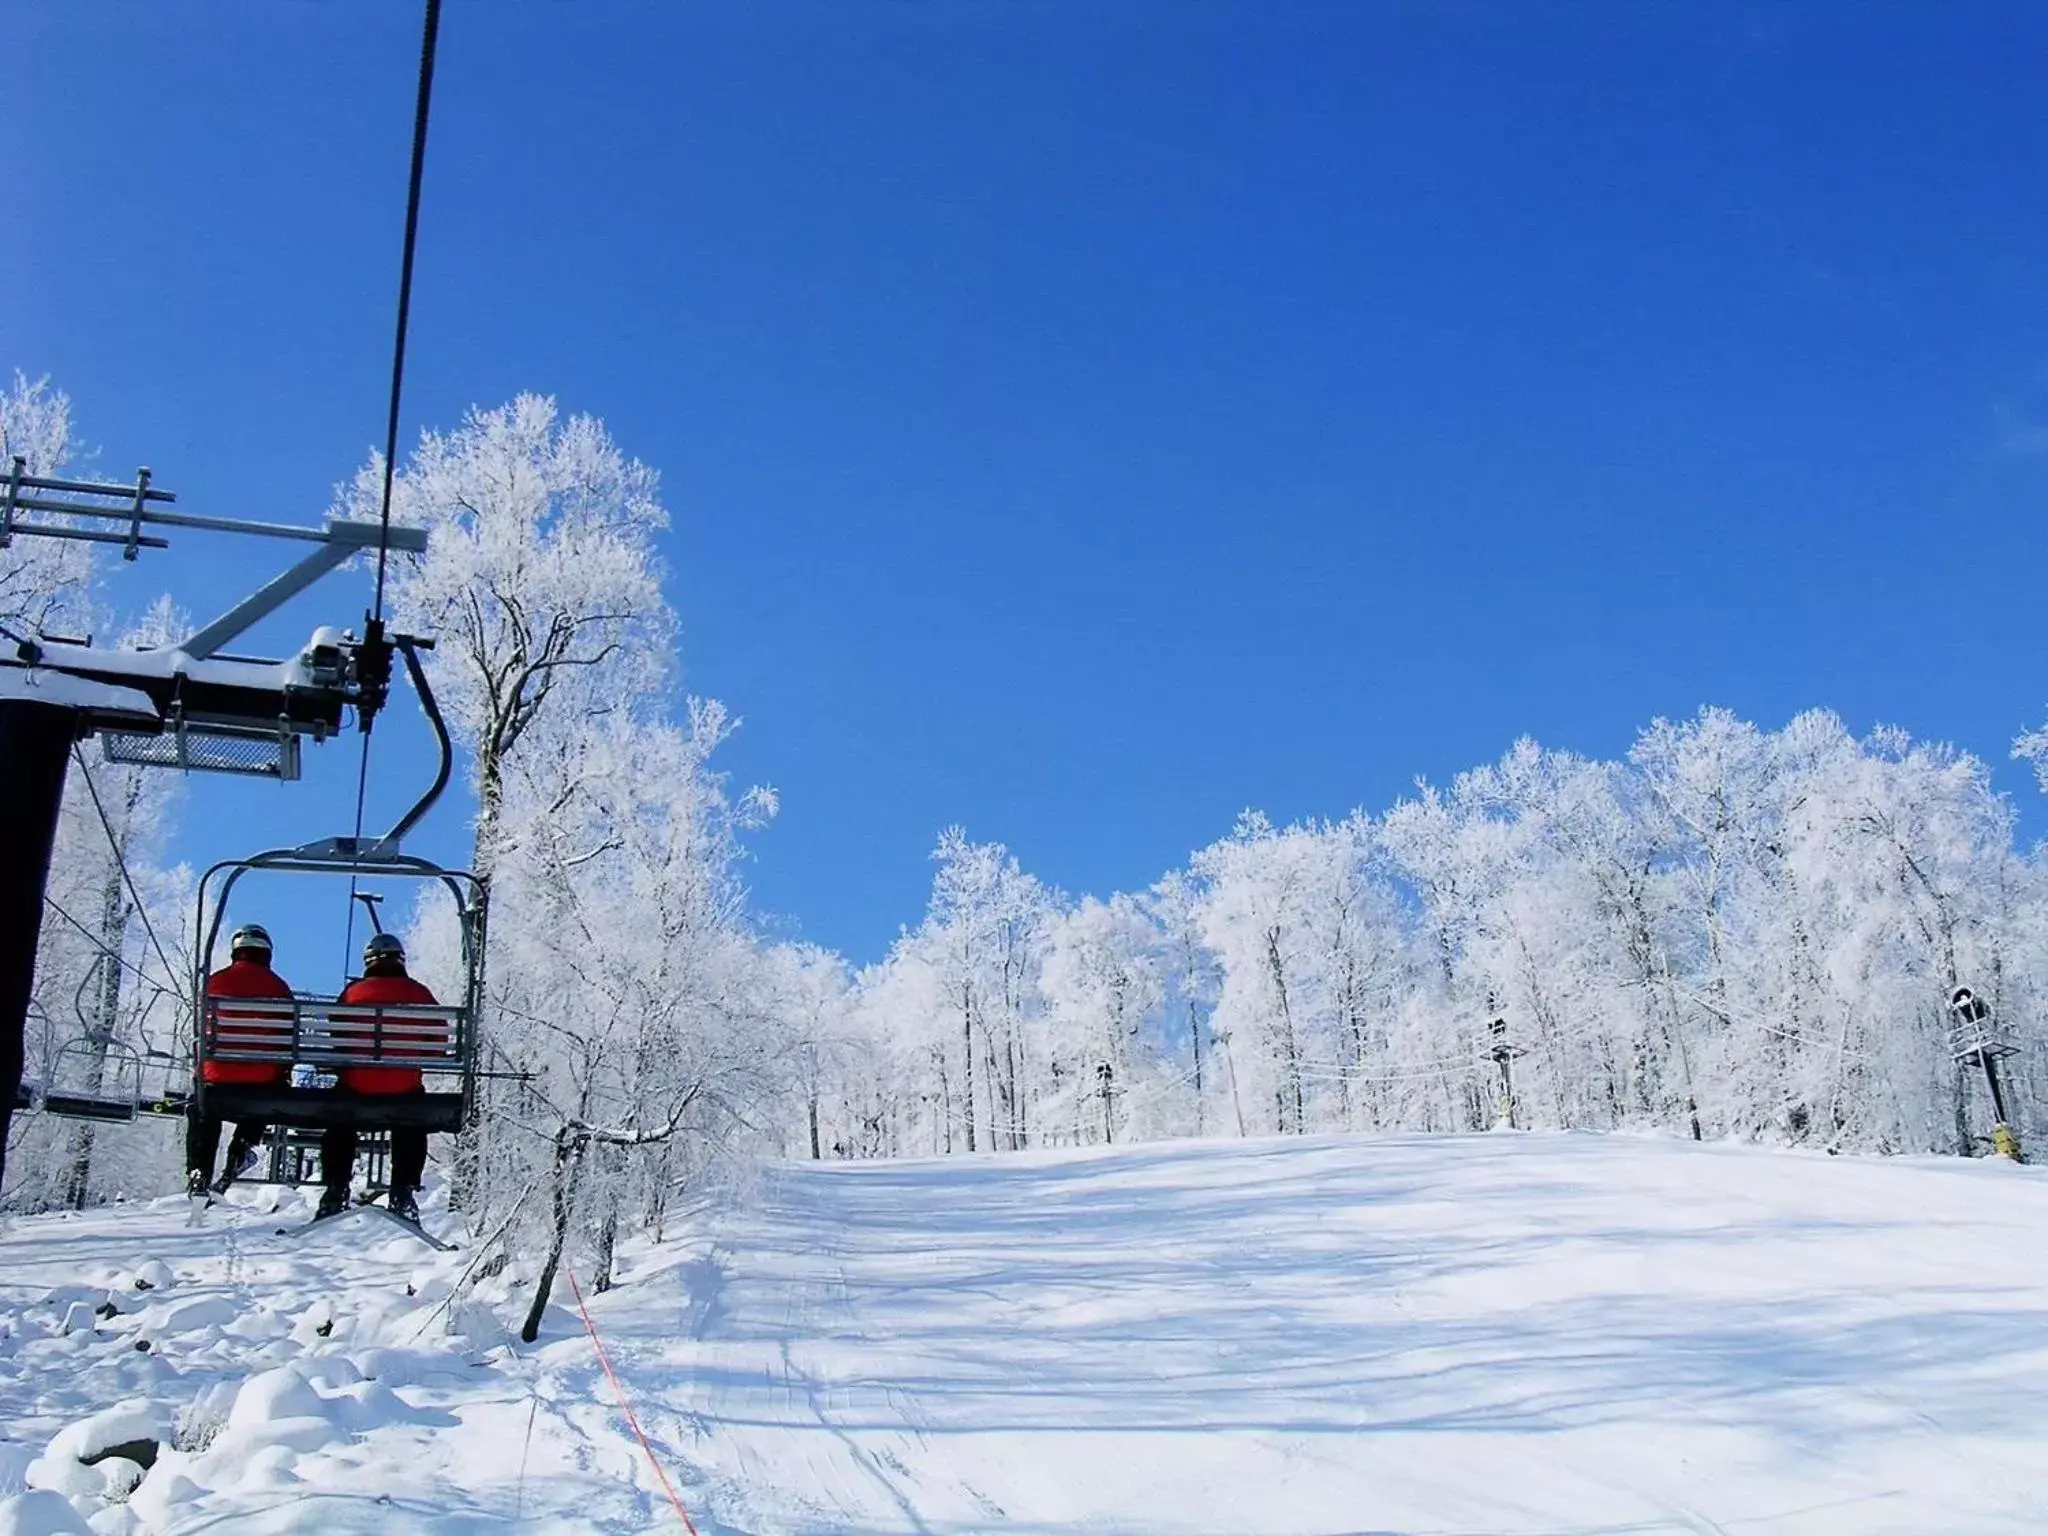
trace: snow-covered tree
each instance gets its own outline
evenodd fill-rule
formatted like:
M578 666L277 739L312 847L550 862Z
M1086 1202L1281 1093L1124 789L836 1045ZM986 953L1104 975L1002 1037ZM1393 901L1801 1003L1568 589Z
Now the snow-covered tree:
M966 1151L999 1146L1021 1147L1029 1141L1034 1053L1029 1026L1041 1011L1038 985L1052 898L1000 843L975 844L956 826L943 832L932 856L937 866L927 919L905 943L937 971L957 1024L957 1077L948 1076L942 1089L949 1124L957 1117Z
M719 703L675 697L674 622L652 541L666 523L653 470L626 456L594 417L561 419L553 400L525 394L497 410L473 409L453 432L427 434L394 479L394 517L430 530L429 551L394 564L389 597L397 626L436 636L429 674L468 767L477 802L474 866L485 881L491 951L481 1040L488 1070L476 1119L457 1151L458 1194L473 1223L545 1250L540 1293L571 1246L585 1247L602 1288L623 1222L659 1230L676 1189L711 1148L743 1126L767 1135L801 1073L781 1022L803 1006L750 928L738 874L741 832L774 814L772 791L731 796L709 760L737 723ZM375 458L338 495L339 511L373 516L383 467ZM446 918L423 906L415 939L423 955L452 951Z
M1117 1141L1132 1126L1141 1134L1157 1124L1157 1109L1144 1103L1139 1085L1140 1067L1158 1058L1157 1045L1142 1038L1164 997L1159 938L1140 900L1120 893L1105 902L1089 896L1051 922L1042 985L1049 1007L1049 1063L1061 1072L1062 1088L1038 1108L1037 1121L1053 1137L1068 1131L1075 1141ZM1139 1094L1138 1105L1126 1103Z
M672 665L674 618L662 593L652 536L667 524L654 470L620 452L600 420L580 415L563 422L553 399L526 393L496 410L472 409L453 432L427 432L393 481L393 517L429 530L429 550L395 560L389 595L396 624L438 638L428 666L437 697L468 752L479 809L475 868L488 879L499 855L506 766L530 732L554 723L601 715L656 696ZM380 454L337 493L336 515L376 517L384 472Z
M814 944L776 944L763 954L764 978L771 991L771 1010L785 1031L804 1104L805 1124L802 1146L814 1161L825 1156L826 1097L832 1084L845 1080L859 1046L849 1027L853 981L843 958Z
M12 629L51 629L75 618L91 578L90 543L41 537L17 537L0 552L0 624ZM0 477L10 473L17 458L28 475L53 477L66 467L71 457L71 403L67 394L51 388L46 377L31 380L17 370L9 387L0 394Z
M1883 728L1858 739L1832 714L1811 711L1772 733L1714 709L1647 727L1625 761L1601 762L1519 741L1504 757L1368 816L1279 827L1255 812L1145 894L1067 902L1040 889L999 845L942 837L931 910L856 987L860 1053L838 1097L865 1102L890 1130L861 1144L947 1150L1123 1136L1358 1128L1477 1129L1499 1118L1503 1083L1494 1048L1512 1051L1516 1124L1741 1136L1875 1150L1979 1150L1989 1128L1980 1082L1948 1057L1946 999L1962 983L1988 1000L2020 1054L2007 1064L2011 1110L2026 1136L2045 1129L2048 858L2014 850L2012 814L1975 758ZM1007 944L997 913L1028 910L1024 1005L1000 1009ZM1014 1045L1020 1130L1000 1115Z
M1184 871L1173 871L1155 883L1148 894L1148 908L1160 945L1160 972L1164 989L1161 1049L1177 1068L1187 1106L1183 1121L1198 1138L1210 1130L1211 1099L1220 1091L1213 1056L1214 1039L1210 1024L1222 983L1215 957L1201 937L1201 891L1199 884Z

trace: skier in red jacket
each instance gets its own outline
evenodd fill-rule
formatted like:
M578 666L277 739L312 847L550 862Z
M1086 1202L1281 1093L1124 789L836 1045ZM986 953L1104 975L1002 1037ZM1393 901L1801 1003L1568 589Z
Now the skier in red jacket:
M225 1168L217 1182L211 1175L224 1122L220 1115L200 1115L195 1109L188 1119L186 1148L188 1192L196 1196L222 1192L257 1161L256 1147L268 1132L267 1124L240 1120L230 1141ZM272 942L265 928L250 923L234 931L230 941L230 965L207 978L207 997L217 999L259 999L289 1001L294 994L271 967ZM290 1019L218 1007L212 1049L230 1051L268 1048L290 1038ZM207 1084L275 1086L283 1082L286 1070L282 1061L218 1060L210 1053L201 1065L201 1078Z
M443 1053L435 1046L422 1043L407 1051L406 1033L419 1034L419 1022L386 1019L380 1033L376 1014L365 1014L358 1021L335 1015L335 1038L356 1053L367 1053L381 1032L384 1043L379 1055L385 1064L344 1067L340 1072L342 1089L364 1095L409 1095L423 1092L421 1068L401 1064L408 1054L438 1057ZM407 974L403 944L394 934L378 933L369 940L364 951L364 975L344 988L336 1004L435 1006L438 1001L430 990ZM427 1131L416 1127L394 1127L391 1133L391 1180L386 1209L407 1221L418 1222L416 1196L427 1157ZM346 1208L358 1142L356 1128L343 1126L325 1130L321 1143L323 1191L315 1219L335 1215Z

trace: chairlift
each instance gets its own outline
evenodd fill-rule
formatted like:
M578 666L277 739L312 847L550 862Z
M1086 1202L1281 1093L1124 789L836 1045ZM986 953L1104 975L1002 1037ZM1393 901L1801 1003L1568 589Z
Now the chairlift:
M146 1045L140 1047L100 1035L88 1026L45 1053L38 1080L25 1079L15 1095L14 1108L56 1117L110 1123L129 1123L141 1115L184 1117L189 1099L188 1085L192 1069L189 1058Z
M65 1118L123 1123L135 1120L141 1103L142 1057L131 1047L116 1041L73 1038L55 1052L37 1098L43 1112Z
M196 933L201 936L191 978L193 1048L187 1057L77 1037L56 1051L40 1085L24 1085L16 1106L66 1118L129 1123L141 1113L206 1116L271 1124L265 1181L302 1182L308 1139L292 1132L349 1126L370 1134L366 1150L389 1144L384 1134L400 1126L447 1134L461 1129L471 1111L477 1075L477 1027L483 983L484 919L480 883L473 873L402 852L400 842L440 797L452 775L452 744L416 652L432 641L394 635L440 750L439 773L417 804L382 838L339 837L214 863L198 883ZM209 998L206 991L229 902L240 880L254 872L419 882L445 890L456 904L463 976L454 1002L434 1006L346 1004L302 992L289 999ZM379 1066L418 1069L429 1083L422 1094L366 1095L338 1086L342 1068ZM261 1062L281 1067L285 1085L207 1083L203 1071L207 1061ZM62 1062L103 1049L107 1067L95 1088L67 1087ZM376 932L384 931L378 906L385 893L356 891ZM223 1008L229 1017L226 1039L220 1031Z
M1949 1043L1952 1060L1965 1065L1978 1065L1985 1058L1998 1058L2016 1053L2014 1048L2004 1040L1989 1006L1967 986L1958 986L1952 993L1948 1006L1950 1016Z
M410 1127L443 1134L461 1130L473 1104L477 1071L477 1029L483 985L484 915L481 883L473 873L402 852L401 840L438 799L452 775L452 742L415 651L431 642L396 636L420 703L441 749L438 775L422 797L383 838L338 837L218 862L198 882L193 991L196 1007L193 1102L198 1115L305 1130L347 1127L375 1133ZM300 993L288 999L210 998L206 991L228 906L238 882L253 872L303 874L359 882L365 879L417 882L446 891L456 905L462 976L455 1001L438 1005L345 1004ZM363 1094L339 1085L344 1068L395 1067L420 1070L431 1085L420 1094ZM260 1063L281 1068L282 1084L208 1083L203 1072L208 1061ZM377 907L383 893L351 891L370 910L374 931L383 931ZM286 1139L271 1147L274 1163L287 1151Z
M377 521L341 519L315 529L169 511L176 498L139 469L133 486L31 475L23 455L0 475L0 547L19 535L120 546L125 560L169 544L157 528L194 528L311 542L315 550L179 644L129 654L10 632L12 656L0 656L0 779L0 840L11 854L40 848L42 856L0 860L0 880L15 911L47 898L47 851L54 836L68 757L82 738L98 733L110 761L297 779L302 736L326 741L352 706L365 734L386 700L393 648L401 649L442 743L441 777L398 830L371 846L355 837L271 852L209 870L223 877L211 925L196 960L192 1005L195 1075L211 1049L220 1060L228 1053L203 994L218 919L234 883L252 867L438 879L455 895L462 918L464 980L461 1001L450 1010L373 1008L369 1043L361 1046L331 1012L294 1000L272 1043L317 1079L327 1067L397 1060L457 1079L451 1111L430 1105L426 1119L437 1129L461 1125L473 1088L475 1004L481 988L481 907L475 878L400 854L397 840L446 785L451 758L446 730L426 693L414 649L433 642L387 635L385 617L387 561L393 551L419 553L427 547L426 530L391 526L391 465L397 460L404 365L439 4L428 0L421 53L388 420L383 501ZM376 595L361 638L330 626L288 663L224 657L221 649L318 577L375 548ZM21 925L24 941L0 948L0 1023L9 1101L0 1101L0 1170L5 1167L6 1130L22 1095L20 1046L34 974L36 924ZM270 1106L284 1124L340 1124L337 1099L322 1107L293 1103ZM400 1112L394 1105L360 1123L389 1126ZM194 1100L233 1110L196 1084ZM139 1067L134 1102L142 1108Z
M308 1129L343 1127L386 1131L404 1126L449 1133L462 1127L475 1093L476 1031L482 980L483 917L479 883L473 874L399 852L394 843L338 838L216 863L200 880L197 931L203 935L192 978L200 1009L193 1094L201 1115ZM456 1001L438 1005L344 1004L299 993L288 999L213 998L204 995L227 906L240 879L258 871L350 879L373 878L430 882L446 890L457 906L463 976ZM379 1066L418 1069L434 1084L423 1094L378 1095L351 1092L338 1086L342 1069ZM203 1068L208 1061L261 1063L282 1068L283 1085L206 1082Z

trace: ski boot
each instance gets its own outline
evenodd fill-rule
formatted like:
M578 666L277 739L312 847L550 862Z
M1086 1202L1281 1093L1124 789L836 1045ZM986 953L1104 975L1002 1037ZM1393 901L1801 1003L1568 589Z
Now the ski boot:
M328 1188L323 1191L314 1215L314 1220L318 1221L341 1214L349 1208L349 1194L347 1190Z
M412 1191L400 1188L392 1188L387 1195L386 1207L390 1214L416 1227L420 1225L420 1217L415 1197Z
M230 1141L225 1169L210 1187L215 1195L224 1195L231 1184L254 1168L260 1159L257 1149L251 1145Z

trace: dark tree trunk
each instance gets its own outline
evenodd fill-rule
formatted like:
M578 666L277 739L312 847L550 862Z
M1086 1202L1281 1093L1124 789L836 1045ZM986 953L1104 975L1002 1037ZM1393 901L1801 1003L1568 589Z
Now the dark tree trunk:
M977 1150L976 1143L973 1054L974 1045L971 1001L963 996L964 1084L965 1126L966 1149L970 1154Z
M537 1281L534 1298L521 1331L521 1339L529 1344L536 1340L569 1234L576 1180L585 1148L585 1141L565 1127L555 1137L552 1225L550 1248Z

